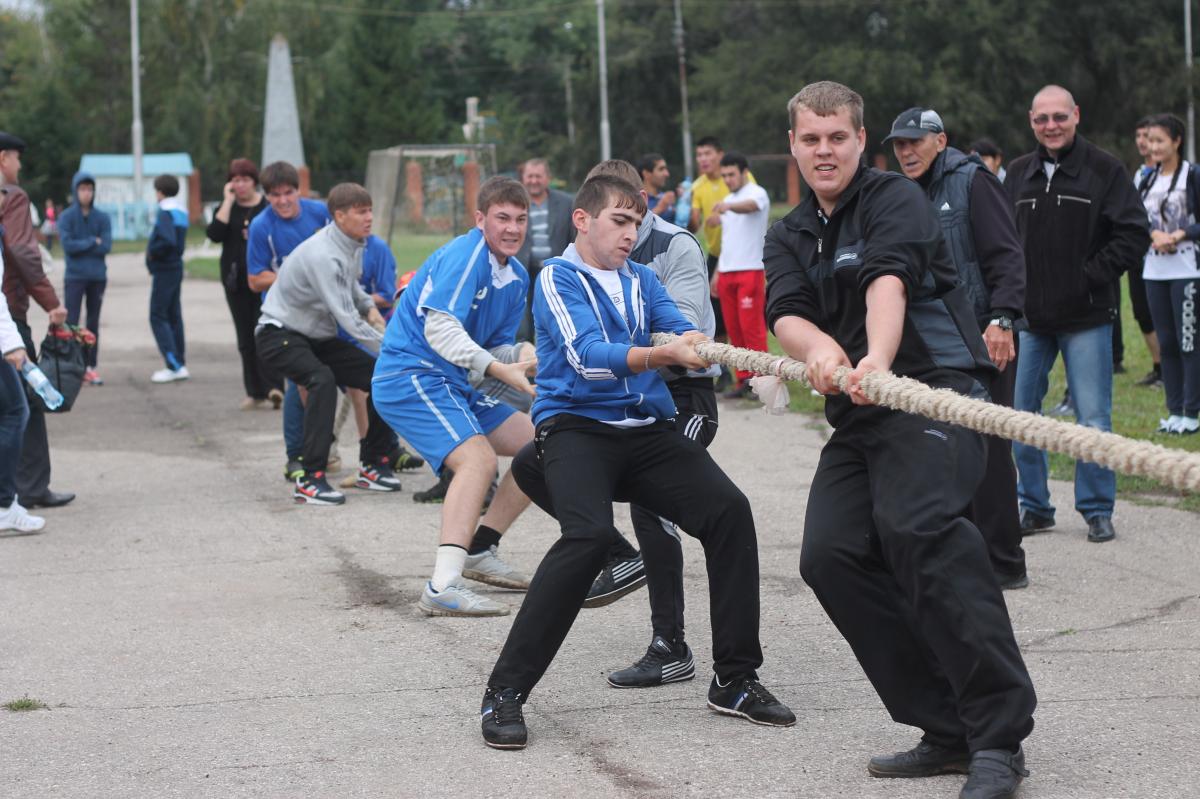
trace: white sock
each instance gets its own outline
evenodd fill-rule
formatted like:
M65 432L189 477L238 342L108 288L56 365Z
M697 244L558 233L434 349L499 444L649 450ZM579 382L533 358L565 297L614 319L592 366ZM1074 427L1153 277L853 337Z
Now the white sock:
M443 591L461 577L467 555L467 551L463 547L455 545L440 545L437 550L434 570L431 582L434 591Z

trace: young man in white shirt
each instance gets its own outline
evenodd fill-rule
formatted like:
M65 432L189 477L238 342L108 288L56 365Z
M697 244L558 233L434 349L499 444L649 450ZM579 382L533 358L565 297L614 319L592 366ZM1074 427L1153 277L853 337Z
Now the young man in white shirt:
M720 173L731 194L715 205L706 223L710 227L720 226L722 230L722 247L712 285L712 295L718 298L730 343L735 346L766 352L767 342L764 312L765 288L763 257L763 241L767 230L770 202L766 190L749 179L749 163L744 155L732 151L722 156ZM750 371L738 371L735 387L724 395L726 399L737 399L748 395Z

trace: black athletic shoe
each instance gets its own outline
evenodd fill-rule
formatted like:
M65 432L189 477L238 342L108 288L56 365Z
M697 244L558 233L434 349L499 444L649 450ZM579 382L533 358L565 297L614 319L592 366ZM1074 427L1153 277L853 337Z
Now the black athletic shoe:
M867 768L870 775L879 778L920 778L952 773L967 774L970 755L965 746L959 749L946 748L922 740L914 749L885 756L871 757Z
M1065 392L1061 402L1048 411L1048 415L1058 417L1075 416L1076 412L1069 391Z
M398 444L388 455L388 459L395 469L401 471L408 471L417 469L425 465L425 461L417 455L409 451L401 445Z
M997 573L997 579L1002 590L1013 590L1022 589L1028 587L1029 583L1027 572L1024 570L1018 573L1010 574Z
M447 489L453 476L453 472L448 468L444 468L437 484L424 491L413 493L413 502L424 503L440 503L444 502Z
M611 673L608 677L609 684L616 688L643 688L692 679L695 674L693 654L687 644L682 642L674 647L660 636L655 636L645 655L631 666Z
M715 675L709 690L707 706L718 713L740 717L757 724L786 727L796 724L796 717L790 709L779 701L756 679L743 676L734 676L723 686Z
M1050 530L1055 526L1055 521L1053 517L1044 516L1030 510L1024 510L1020 519L1020 530L1022 537L1030 535L1039 532Z
M1136 386L1144 387L1159 388L1163 388L1161 370L1153 369L1139 380L1135 382Z
M646 580L642 556L640 552L635 558L610 562L601 570L583 603L583 608L598 608L614 603L619 599L644 585Z
M521 749L526 746L528 734L522 711L523 698L516 689L508 688L500 689L488 687L485 692L481 707L481 724L484 741L488 746L499 749Z
M357 488L369 490L388 492L396 492L401 490L401 482L396 478L387 458L383 458L379 462L372 464L361 463L355 484Z
M293 492L294 501L300 504L329 505L340 505L345 503L345 495L331 487L327 481L324 470L315 472L305 473L295 481Z

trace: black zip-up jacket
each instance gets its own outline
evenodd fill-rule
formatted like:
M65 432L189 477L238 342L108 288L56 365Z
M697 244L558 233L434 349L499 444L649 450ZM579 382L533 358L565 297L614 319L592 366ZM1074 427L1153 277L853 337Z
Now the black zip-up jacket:
M1144 257L1151 241L1146 210L1122 163L1077 134L1072 146L1055 161L1042 147L1011 162L1004 186L1014 206L1017 225L1024 249L1027 269L1025 316L1031 332L1048 334L1074 332L1113 322L1118 312L1118 282L1121 274ZM1043 161L1057 163L1051 178L1047 179Z
M763 246L767 285L766 317L771 328L783 316L795 316L811 321L840 345L853 365L868 353L865 292L871 282L884 275L895 275L906 285L907 305L901 341L891 368L894 373L966 394L987 397L981 386L995 369L988 356L968 296L945 246L937 217L922 189L903 175L861 167L826 220L811 191L807 199L769 229ZM846 396L827 397L826 417L836 427L855 407Z

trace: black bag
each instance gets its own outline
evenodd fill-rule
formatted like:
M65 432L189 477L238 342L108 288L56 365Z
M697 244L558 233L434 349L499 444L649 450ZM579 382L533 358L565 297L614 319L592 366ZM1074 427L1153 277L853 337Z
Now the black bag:
M61 413L70 410L81 389L86 368L83 347L72 332L69 336L56 335L56 330L70 332L68 328L51 328L42 342L38 359L38 365L52 384L63 396L63 403L56 409L50 410L36 393L31 392L31 400L37 402L46 412Z

